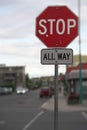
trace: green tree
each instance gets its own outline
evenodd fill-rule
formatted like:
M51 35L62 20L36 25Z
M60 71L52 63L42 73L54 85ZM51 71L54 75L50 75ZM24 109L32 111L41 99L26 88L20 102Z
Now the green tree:
M28 74L26 74L25 77L25 83L27 88L29 88L29 83L30 85L31 81Z

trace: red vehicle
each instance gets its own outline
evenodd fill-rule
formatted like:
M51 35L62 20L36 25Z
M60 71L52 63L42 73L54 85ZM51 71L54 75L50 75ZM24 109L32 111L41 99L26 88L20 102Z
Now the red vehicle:
M40 97L45 97L43 96L51 97L52 96L52 92L50 88L48 87L42 87L40 91Z

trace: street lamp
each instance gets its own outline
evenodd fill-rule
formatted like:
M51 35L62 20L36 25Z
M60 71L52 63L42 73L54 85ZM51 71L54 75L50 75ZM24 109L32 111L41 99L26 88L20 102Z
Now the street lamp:
M80 92L80 103L82 104L83 99L83 95L82 84L82 65L81 52L81 35L80 31L81 27L80 29L81 26L80 21L80 0L78 0L78 5L79 19L79 24L77 25L79 25L78 29L79 37L79 78Z

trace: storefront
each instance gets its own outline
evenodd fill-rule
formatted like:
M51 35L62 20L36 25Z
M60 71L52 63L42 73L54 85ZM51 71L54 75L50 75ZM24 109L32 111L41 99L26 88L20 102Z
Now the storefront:
M70 98L75 99L73 98L79 99L80 95L80 83L79 78L80 80L79 71L80 70L73 70L68 74L67 73L66 78L68 85L67 84L68 87L68 98ZM83 97L83 98L87 98L87 70L82 70L82 89L83 93L82 91Z

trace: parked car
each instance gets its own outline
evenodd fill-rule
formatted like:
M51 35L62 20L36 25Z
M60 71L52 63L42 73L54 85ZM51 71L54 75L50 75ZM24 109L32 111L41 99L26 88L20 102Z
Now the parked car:
M12 88L8 88L8 94L12 94L13 91Z
M67 102L68 104L72 104L79 103L80 99L80 94L69 94L67 98Z
M0 87L0 95L7 94L8 94L8 88L4 87Z
M16 88L16 93L19 94L24 94L28 92L28 89L21 86L20 86Z
M43 96L51 97L52 96L52 92L50 88L48 87L42 87L40 91L40 97L45 97Z
M0 95L4 94L3 93L3 89L4 88L0 87Z

